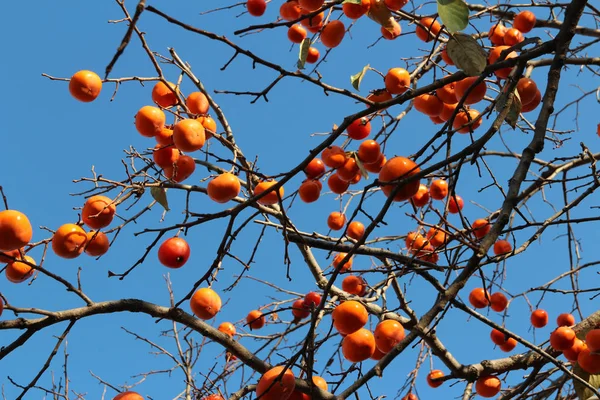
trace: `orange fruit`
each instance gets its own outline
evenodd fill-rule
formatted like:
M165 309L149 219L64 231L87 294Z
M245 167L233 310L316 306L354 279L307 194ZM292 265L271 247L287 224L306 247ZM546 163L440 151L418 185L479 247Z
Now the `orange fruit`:
M448 209L449 213L454 214L458 214L460 210L462 210L464 206L464 203L463 198L457 195L453 195L449 198L448 203Z
M443 383L443 381L439 380L435 380L444 377L444 373L440 370L432 370L427 376L427 382L430 387L435 388L440 387Z
M521 112L523 113L532 111L537 108L540 103L542 98L541 93L538 88L535 94L535 96L531 102L524 104L522 104L522 107Z
M448 236L446 232L440 228L433 227L428 230L426 237L429 242L434 248L438 248L446 243L448 239L447 236Z
M306 60L307 63L312 64L316 63L318 60L320 55L319 50L313 47L310 47L308 51L307 57Z
M299 4L301 8L307 11L315 11L322 7L324 3L324 0L298 0Z
M353 3L349 2L342 3L342 10L345 16L351 19L357 19L361 17L369 11L371 3L371 0L360 0L362 1L358 4Z
M501 312L505 310L508 304L508 300L504 294L500 292L496 292L491 295L490 300L490 305L493 310L497 312Z
M437 125L442 124L446 121L439 116L431 116L429 117L432 123Z
M566 359L572 362L577 362L578 356L581 351L585 348L587 348L587 345L581 340L577 338L576 338L572 347L563 351L563 355L564 355Z
M571 328L563 326L564 327L559 327L551 333L550 338L550 343L553 348L557 350L562 351L569 349L573 346L575 342L576 336L575 332ZM586 337L586 341L589 347L589 342Z
M327 182L328 186L333 193L338 194L342 194L346 192L348 190L349 186L349 182L344 180L336 173L330 175Z
M67 223L58 228L58 229L54 234L52 240L52 249L57 256L68 259L73 259L79 256L84 250L88 238L86 233L83 228L78 225L70 223Z
M241 185L238 177L231 173L224 173L210 180L207 186L207 192L209 197L214 201L218 203L225 203L238 196L241 189Z
M202 398L202 400L224 400L224 399L221 395L217 394L212 394L206 397ZM235 357L234 355L233 357Z
M479 111L472 109L466 111L462 110L457 113L453 122L453 129L457 130L458 133L466 134L474 131L482 125L483 119L479 117Z
M328 167L333 168L339 168L343 166L346 161L346 155L344 151L341 147L337 146L330 146L323 150L321 155L323 161Z
M366 138L370 134L371 130L371 126L370 122L367 118L363 117L353 121L347 128L347 133L349 137L355 140L361 140Z
M430 17L425 17L420 20L418 25L416 29L416 34L419 39L425 42L429 42L437 36L441 29L441 25L437 21Z
M488 37L493 45L500 46L500 45L504 45L504 36L507 30L507 29L502 23L498 23L498 24L493 25L490 29L488 33Z
M267 5L265 0L247 0L246 5L249 14L253 16L262 16L264 13L266 9Z
M338 46L342 41L345 35L345 27L342 21L338 20L333 20L325 25L322 30L320 36L322 44L326 47L330 48L334 48Z
M337 331L343 334L347 335L357 331L367 323L369 315L365 307L360 302L351 300L342 303L335 307L331 315L332 315L333 324Z
M401 94L405 92L410 86L410 74L406 69L402 68L390 68L384 78L385 87L387 91L392 94Z
M466 97L464 103L468 105L477 103L481 101L485 96L487 89L485 81L482 81L475 86L474 86ZM466 93L475 83L479 77L467 77L462 80L455 83L455 90L456 102L458 102L464 97Z
M359 296L363 296L366 292L367 288L367 284L364 279L360 276L354 275L348 275L343 279L342 284L342 290L354 295Z
M348 225L346 233L347 236L356 240L360 240L364 234L365 233L365 229L364 224L358 221L353 221Z
M307 177L312 179L319 178L325 173L325 165L323 161L319 158L313 158L307 165L303 170Z
M189 156L185 155L180 155L176 161L174 166L167 166L163 168L164 175L168 178L173 180L176 182L182 182L190 176L192 175L195 170L195 162L193 158Z
M312 381L315 387L317 387L325 391L328 391L328 386L326 381L321 377L314 375L312 377ZM297 390L295 390L289 398L288 400L310 400L313 398L312 397Z
M156 145L153 152L153 160L160 168L164 169L169 167L173 167L176 163L180 156L180 151L173 145L169 145L165 146L161 145Z
M446 48L444 48L441 53L441 56L444 62L448 65L455 65L453 61L448 54Z
M184 119L175 124L173 130L173 142L178 149L185 152L191 152L196 151L202 148L206 139L204 127L201 122L195 119Z
M379 89L369 94L366 99L371 101L374 103L380 103L388 101L392 99L392 95L385 89ZM368 104L366 108L370 107Z
M441 113L443 108L443 104L441 100L436 96L432 94L423 94L414 98L414 106L416 110L426 115L433 117L439 116Z
M279 203L279 198L283 199L284 193L284 189L282 185L277 191L273 190L257 201L259 204L266 205L271 205ZM274 179L269 181L263 181L257 184L254 189L254 196L258 195L264 192L277 183Z
M158 250L158 259L161 264L169 268L180 268L188 261L191 251L189 245L185 239L178 237L172 237L165 240L160 246Z
M192 114L203 115L207 114L209 110L210 105L207 97L201 92L197 91L189 94L186 99L186 105Z
M325 17L324 12L320 12L320 13L311 17L304 17L300 22L303 26L312 31L312 29L316 29L317 31L322 27L324 18ZM301 15L305 15L311 12L302 7L301 11Z
M490 304L488 299L489 295L483 288L475 288L470 292L469 297L469 301L473 307L478 309L487 307Z
M397 321L389 319L380 322L376 327L374 334L375 342L378 349L383 353L388 353L399 343L405 338L405 331L403 326Z
M393 40L397 38L402 32L401 26L397 21L393 20L392 19L391 24L392 25L391 29L388 29L382 26L381 26L380 30L383 37L387 40Z
M417 396L415 394L411 393L408 394L401 399L402 400L418 400Z
M518 30L514 28L510 28L505 32L504 39L504 44L508 46L513 46L523 41L524 39L522 33Z
M486 398L490 398L496 396L500 392L501 388L501 381L495 376L482 376L477 379L475 386L477 394L482 397Z
M490 337L493 343L499 346L506 344L508 339L507 338L505 334L498 330L494 328L493 328L491 332Z
M542 309L537 309L531 314L530 319L532 326L533 326L537 328L542 328L547 325L548 321L548 315L546 311Z
M384 4L392 11L398 11L408 3L408 0L384 0Z
M26 261L27 263L35 265L36 263L32 257L25 255L22 259L8 263L6 266L5 271L6 278L13 283L20 283L25 281L31 277L35 271L31 266L22 261Z
M348 254L346 253L341 252L336 255L333 260L332 265L336 268L340 268L340 265L341 267L341 272L351 269L351 268L353 261L353 257L350 257L348 261L342 266L341 265L341 263L346 256Z
M292 0L283 3L280 7L280 15L284 20L288 21L292 21L297 19L300 17L302 9L296 0Z
M571 326L575 325L575 319L573 315L569 313L561 313L557 318L557 326Z
M173 144L173 133L172 129L166 128L161 129L160 132L157 132L154 137L158 145L163 146L168 146Z
M505 343L499 346L501 350L505 352L509 352L513 350L516 347L517 343L516 339L512 338L508 338Z
M344 214L340 212L331 212L327 219L327 224L329 228L335 231L341 230L344 226L346 222L346 218Z
M492 65L499 59L501 52L509 48L509 46L501 45L499 46L493 47L489 54L488 59L488 64ZM507 67L505 68L499 69L494 72L497 77L501 79L506 79L509 75L513 67ZM517 53L512 50L505 58L505 60L512 58L517 58Z
M437 123L442 123L450 120L454 113L458 104L457 103L451 104L443 103L443 106L442 111L438 117L429 117L433 120L434 118L438 118L441 122Z
M142 136L149 137L153 137L158 134L160 134L163 128L165 127L166 117L163 111L157 107L149 106L144 106L135 114L135 125L137 130Z
M96 235L96 231L90 231L87 233L87 237L85 249L85 253L91 256L96 257L104 255L109 249L110 243L107 236L102 232L98 232Z
M95 73L88 70L82 70L75 73L71 78L69 82L69 92L74 98L82 102L90 102L96 99L100 94L102 87L102 79Z
M456 82L452 82L441 87L436 90L436 94L439 99L444 103L449 104L457 104L456 93Z
M535 99L538 89L536 83L532 79L523 77L524 78L520 78L517 84L517 91L522 104L527 104L531 102Z
M360 172L358 165L353 157L348 157L345 162L343 166L339 167L336 172L336 175L342 180L348 182L354 179L356 175Z
M15 259L20 258L21 254L20 251L23 251L24 254L24 250L25 249L21 248L20 249L16 249L8 251L0 251L0 253L4 253L0 255L0 263L2 263L6 264L11 262Z
M223 333L231 337L233 337L236 333L236 329L234 325L230 322L224 322L219 325L218 330Z
M300 320L308 317L311 313L311 312L308 308L304 300L305 299L298 299L293 303L292 308L292 313L294 317Z
M378 161L382 155L379 143L373 140L364 140L360 145L357 153L359 160L366 164L374 163Z
M581 368L590 374L600 374L600 354L591 353L593 352L589 348L585 347L578 353L577 362Z
M264 373L260 379L256 387L256 397L262 400L284 400L289 398L295 389L295 379L294 375L290 369L287 369L283 366L277 366Z
M429 189L430 197L436 200L443 200L448 194L448 184L445 180L441 179L437 179L431 182Z
M424 236L419 233L415 232L411 232L406 235L405 242L406 246L413 254L417 254L427 247L428 243Z
M509 253L512 251L512 247L510 243L506 240L499 240L494 243L493 250L494 254L498 256L499 255L501 255Z
M368 172L375 173L379 173L383 167L387 162L387 158L382 154L380 154L380 156L377 161L376 161L372 163L367 163L363 164L363 166Z
M293 43L300 44L307 37L307 33L306 29L299 24L296 24L291 26L288 30L287 35L289 40Z
M361 328L356 331L345 336L342 342L342 351L344 358L349 361L355 363L364 361L370 358L374 354L376 347L374 335L369 330Z
M107 227L112 221L116 212L116 206L110 198L100 195L96 195L87 199L82 210L82 221L89 227L96 230Z
M142 396L135 392L131 391L127 391L119 394L115 397L114 396L113 400L145 400Z
M410 159L403 157L394 157L387 161L379 173L378 181L385 182L390 182L399 179L406 179L420 172L420 168ZM420 181L418 180L413 180L412 182L404 184L396 193L393 200L396 201L400 201L407 200L417 193L419 189ZM382 191L386 196L390 196L395 187L399 184L386 184L381 186Z
M298 193L302 201L306 203L310 203L316 201L320 196L321 186L320 182L312 179L308 179L303 182L298 190Z
M530 11L526 10L517 14L514 18L513 27L517 29L523 33L527 33L531 31L535 27L536 21L536 17L534 13Z
M587 347L593 352L598 352L600 349L600 329L591 329L586 335L585 339Z
M246 318L246 321L251 330L256 330L262 328L265 324L266 321L264 315L258 310L253 310L248 313L248 314Z
M472 226L473 234L474 234L476 238L480 239L487 235L491 229L491 224L485 219L478 219L473 222Z
M190 300L190 307L193 313L199 318L203 320L207 320L211 319L220 311L222 304L220 297L215 291L209 288L199 288L193 295Z
M411 201L412 203L415 207L422 207L429 203L430 197L429 190L427 186L423 184L420 184L417 193L411 197Z
M0 251L6 252L18 249L29 243L33 235L32 227L30 222L26 215L21 212L14 210L5 210L0 212Z
M153 101L161 107L166 108L173 106L177 104L178 100L176 93L176 85L168 81L168 85L159 80L153 87L151 96Z

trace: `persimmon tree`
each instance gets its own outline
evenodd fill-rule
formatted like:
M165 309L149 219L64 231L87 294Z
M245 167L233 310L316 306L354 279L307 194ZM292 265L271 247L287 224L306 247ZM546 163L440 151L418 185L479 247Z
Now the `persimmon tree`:
M4 398L102 399L293 399L400 398L405 399L493 397L505 399L586 399L600 396L600 312L597 308L597 193L599 185L596 116L579 110L596 101L600 10L588 1L480 4L451 0L423 3L393 0L250 0L242 3L177 5L176 13L152 2L115 1L110 28L123 36L102 64L90 68L85 54L77 55L82 65L70 71L43 71L44 83L71 96L68 100L98 119L93 108L116 101L133 85L141 91L135 102L117 103L132 115L131 125L118 127L119 134L131 138L117 176L76 170L74 204L53 212L65 220L54 228L27 215L15 200L9 171L2 171L4 211L0 211L0 254L6 279L2 292L0 360L17 356L27 364L28 377L15 377L4 367ZM129 363L110 366L118 381L94 372L94 355L68 363L67 339L78 336L77 326L85 323L126 333L120 340L144 343L161 361L155 365L145 349L124 345ZM54 283L41 297L68 292L60 308L47 308L42 298L25 295L45 281ZM151 275L165 279L160 296L131 289ZM235 88L216 87L209 77L228 73L238 63L246 79L227 78ZM263 107L274 117L232 122L241 109ZM200 44L218 51L204 54L198 66L185 56ZM102 280L119 283L108 295L89 269L100 264ZM72 370L88 370L97 385L81 387ZM41 352L37 337L44 337L45 360L37 366L26 355ZM129 318L108 318L131 314L150 323L139 329ZM62 130L72 130L67 114L56 116ZM280 152L282 162L264 162L270 150ZM169 42L166 52L152 44L158 36ZM163 375L169 387L147 389ZM18 190L38 199L35 188L22 185ZM103 155L86 149L91 165ZM206 18L217 21L215 30L204 29ZM126 256L102 263L114 251ZM294 115L284 126L277 114ZM310 118L317 118L327 123L316 129ZM153 71L118 75L126 63L128 71ZM384 48L372 61L368 52Z

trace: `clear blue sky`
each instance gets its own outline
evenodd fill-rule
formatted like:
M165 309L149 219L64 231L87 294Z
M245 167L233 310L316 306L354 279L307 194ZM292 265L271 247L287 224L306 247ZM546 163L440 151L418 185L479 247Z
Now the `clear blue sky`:
M126 30L126 25L106 23L124 17L115 1L94 2L11 2L4 5L6 17L0 27L3 40L2 153L0 160L0 180L11 207L27 214L35 228L34 241L49 237L43 227L54 229L67 222L76 222L83 198L70 195L90 187L72 180L90 176L92 167L105 177L121 181L125 176L121 160L131 145L141 152L155 143L137 134L132 121L137 109L150 103L151 84L123 83L112 102L113 84L106 84L96 102L85 105L70 98L66 82L53 82L40 75L44 73L63 78L85 68L102 74ZM269 102L250 103L250 97L218 94L214 96L227 115L239 144L250 161L257 158L260 171L270 176L292 169L324 137L311 134L325 132L362 107L339 95L324 96L319 87L288 77L269 92ZM225 225L221 220L194 228L188 236L193 256L183 269L172 271L160 266L154 249L145 263L123 281L106 277L109 269L118 273L132 266L155 236L132 236L147 226L155 228L181 222L185 198L170 192L171 211L163 223L158 207L124 231L110 252L98 261L87 256L65 261L48 252L44 266L74 283L80 266L83 288L94 301L134 297L164 305L170 304L164 278L169 272L177 298L181 298L211 263ZM142 379L132 375L173 366L165 356L155 356L149 346L127 334L121 326L175 351L172 339L159 335L172 326L141 315L123 314L90 318L77 322L68 339L69 388L89 399L100 399L104 389L91 372L114 385L132 384ZM152 14L144 13L139 24L152 50L166 55L172 46L210 90L261 91L277 74L260 66L253 70L250 60L240 55L224 72L219 70L233 54L230 48L178 29ZM198 2L151 2L158 8L193 25L225 36L268 60L294 70L298 48L291 49L284 29L269 30L239 38L232 35L235 28L275 20L280 2L273 2L262 19L240 14L242 7L201 16L206 7ZM326 83L351 90L349 77L367 64L383 72L394 66L406 67L405 57L423 54L430 47L407 36L368 48L379 36L379 27L365 17L319 69ZM511 295L544 283L569 268L565 228L551 228L525 253L507 261L506 288ZM211 323L242 320L248 311L274 301L294 298L246 278L231 292L223 292L243 269L229 257L213 288L221 293L225 308ZM453 354L464 364L506 356L489 342L489 327L452 310L438 329L439 336ZM287 282L280 233L268 230L249 274L301 294L317 289L298 252L291 248L293 282ZM6 398L13 399L21 392L7 380L9 376L21 385L29 382L45 361L65 324L37 333L26 345L0 362L0 382ZM76 297L42 275L32 284L13 285L2 277L0 291L16 306L60 310L84 305ZM541 305L550 312L551 324L534 335L529 326L529 307L521 296L509 308L507 326L537 344L547 339L558 313L571 311L573 297L549 293ZM496 188L477 193L491 181L485 170L480 178L470 165L458 183L457 191L466 201L464 212L472 221L499 207L503 198ZM593 151L600 151L595 130L598 105L592 95L579 104L578 128L559 150L548 144L540 157L546 160L578 153L582 141ZM386 156L410 155L438 130L424 116L411 112L388 142ZM326 216L341 206L331 193L312 205L296 201L288 213L300 230L327 233ZM373 394L394 397L415 362L418 346L395 360L380 379L374 379L368 384ZM170 377L165 374L150 375L135 389L147 398L174 399L183 389L183 375L177 370ZM110 77L156 75L135 36ZM579 96L592 74L573 68L565 74L556 109ZM406 216L410 208L395 206L376 235L402 235L416 228L415 222ZM489 144L489 150L521 152L532 134L504 128ZM417 313L425 312L435 299L435 292L419 279L402 281ZM223 368L222 348L210 343L205 346L195 370L198 384L216 362L215 372ZM598 260L597 235L591 224L574 226L576 238L582 239L582 262ZM547 204L538 195L528 211L541 220L562 207L559 185L546 192ZM233 253L247 260L260 227L254 224L234 242ZM489 160L499 182L505 189L516 164L508 160ZM212 212L224 209L200 194L191 197L194 212ZM38 385L50 387L52 373L60 380L64 358L59 354ZM317 354L316 368L320 375L338 343L335 338ZM383 86L380 76L370 71L362 83L361 94ZM434 396L424 381L429 365L419 372L418 387L422 400ZM436 390L448 399L462 394L463 382ZM559 129L576 129L574 108L563 114ZM148 191L132 210L118 210L128 216L152 200ZM355 269L369 269L373 261L363 256L355 260ZM5 346L21 333L1 331L0 342ZM471 141L466 134L453 139L453 152ZM573 216L595 214L587 207L597 204L588 199ZM197 184L210 173L199 167L190 182ZM367 203L374 214L383 201L379 194ZM167 79L177 81L177 70L164 64ZM281 331L284 325L274 324L259 333L269 334ZM595 310L584 294L582 305L585 315ZM229 381L228 391L239 389L239 373ZM329 263L326 252L314 250L323 267ZM275 364L291 352L285 349L269 360ZM293 193L301 180L295 179L286 186L286 193ZM244 337L240 342L252 350L260 344ZM545 68L533 74L543 89ZM30 391L26 399L44 399L41 391ZM534 232L530 230L517 233L519 244ZM481 284L474 278L461 298L465 301L468 290ZM319 331L325 334L331 321L327 316ZM227 157L223 149L213 144L210 150ZM182 89L186 94L194 88L184 79ZM38 248L30 254L39 261L43 255ZM375 273L366 276L371 283L383 274ZM335 361L331 371L340 372L340 362ZM395 116L403 110L400 105L390 110ZM535 33L545 40L549 36L541 29ZM494 266L487 266L484 274L491 276ZM529 300L536 305L540 295L534 294ZM109 389L105 398L110 399L117 393ZM4 312L2 319L13 318L12 312ZM279 314L288 322L289 310ZM369 368L375 363L367 360L362 368ZM433 366L446 370L437 359ZM415 30L403 23L404 32ZM490 314L499 323L503 316ZM431 4L422 13L432 13ZM389 249L401 251L397 243ZM368 398L363 387L360 398ZM490 125L487 119L479 132ZM421 84L431 83L430 75ZM328 382L337 379L325 374ZM450 219L459 225L457 215ZM203 339L194 333L196 343ZM351 365L343 360L342 369ZM326 50L318 43L322 55Z

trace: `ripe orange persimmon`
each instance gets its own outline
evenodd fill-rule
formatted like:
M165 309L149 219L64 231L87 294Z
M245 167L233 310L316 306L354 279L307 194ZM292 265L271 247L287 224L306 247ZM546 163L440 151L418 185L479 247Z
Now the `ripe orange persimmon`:
M574 345L576 337L575 333L572 329L568 327L562 326L553 331L550 336L550 343L553 348L557 350L562 351L569 349ZM589 342L586 337L586 341L589 348Z
M341 147L337 146L330 146L323 150L321 156L323 161L328 167L333 168L338 168L343 166L346 161L346 156L345 152Z
M202 400L226 400L219 394L212 394L206 397L202 398Z
M307 57L306 60L307 63L312 64L316 63L318 60L320 55L319 50L313 47L310 47L308 51Z
M311 313L304 301L304 299L298 299L293 303L292 308L292 313L294 317L300 320L308 317Z
M538 309L533 311L530 317L531 325L537 328L542 328L546 326L548 322L548 315L546 311L542 309Z
M557 318L557 326L571 326L575 325L575 319L573 315L569 313L561 313Z
M358 165L353 157L347 157L345 162L342 166L337 169L336 174L341 180L348 182L352 181L355 177L360 171Z
M591 329L586 335L585 339L587 347L593 352L599 352L600 350L600 329Z
M119 394L112 399L115 400L144 400L144 398L136 392L131 391L127 391Z
M176 182L182 182L192 175L195 170L196 163L192 157L185 155L180 155L173 166L167 166L163 168L164 175L168 178L172 179Z
M301 25L299 24L293 24L288 30L287 35L289 40L293 43L300 44L307 36L307 32L305 28Z
M321 185L319 181L312 179L306 179L301 185L298 190L298 194L303 202L307 203L311 203L315 201L320 197Z
M493 310L497 312L501 312L505 310L508 304L508 300L504 294L500 292L495 292L497 293L493 293L490 297L490 306Z
M82 221L88 226L93 229L100 229L108 226L112 221L116 212L116 207L111 199L105 196L97 195L87 199L82 210Z
M262 400L284 400L289 398L295 389L295 379L294 375L290 369L287 369L283 366L277 366L264 373L260 379L256 387L256 396Z
M437 379L444 377L445 374L440 370L432 370L427 376L427 382L430 387L435 388L440 387L443 383L443 381Z
M316 307L321 303L322 297L319 293L315 292L310 292L305 295L304 302L304 303L310 310L314 307Z
M470 292L469 297L469 301L473 307L478 308L486 308L489 304L489 294L482 288L475 288Z
M443 106L442 111L438 117L429 117L432 118L438 118L442 121L441 123L445 122L450 120L454 114L455 111L458 104L456 103L451 104L443 103Z
M478 111L474 109L470 109L466 111L462 110L457 113L453 122L453 129L457 130L458 133L466 134L474 131L481 126L483 120L480 116Z
M446 243L448 239L447 233L441 228L435 227L431 227L428 231L426 237L428 241L434 248L438 248Z
M380 89L371 93L367 96L367 100L369 100L375 103L380 103L388 101L392 99L392 95L385 89ZM368 109L369 105L367 105Z
M506 240L499 240L494 243L493 250L494 254L498 256L499 255L501 255L509 253L512 251L512 247L510 243Z
M327 181L328 186L333 193L337 194L341 194L345 193L348 189L350 184L349 182L344 180L336 173L330 175Z
M344 258L346 257L347 253L341 252L336 255L333 260L332 265L336 268L340 268L341 266L341 272L351 269L353 261L353 257L351 257L345 262L343 266L341 264Z
M6 277L10 282L15 283L20 283L25 281L31 277L34 273L35 269L26 263L36 265L35 261L31 256L26 255L21 259L19 256L19 260L13 261L7 264L5 269L5 273Z
M487 89L485 81L481 81L481 82L474 86L466 97L464 103L468 105L477 103L481 101L485 96ZM455 83L455 92L456 102L458 102L464 97L467 92L475 83L480 77L467 77Z
M186 99L186 105L192 114L200 115L204 115L208 113L210 105L207 97L201 92L197 91L189 94Z
M288 21L292 21L297 19L300 17L302 9L296 0L291 0L283 3L280 7L280 15L284 20Z
M78 225L70 223L68 223L59 227L57 231L54 234L52 240L52 249L57 256L68 259L72 259L78 257L84 250L87 239L87 235L83 228Z
M365 232L365 229L364 224L358 221L352 221L348 226L347 228L346 235L356 240L357 240L361 239Z
M267 4L265 0L247 0L246 5L249 14L253 16L262 16L266 10Z
M433 180L429 188L430 197L436 200L443 200L448 194L449 189L448 188L448 182L443 179L437 179Z
M436 95L430 94L425 93L414 98L414 106L416 110L422 113L431 117L435 117L440 115L442 111L443 107L443 103Z
M446 48L444 48L441 53L442 58L444 62L448 65L455 65L453 61L448 54Z
M209 197L214 201L218 203L225 203L231 200L237 196L242 188L238 177L231 173L224 173L210 180L207 186L207 192Z
M493 47L489 54L488 59L488 63L491 65L495 63L499 58L503 51L510 47L505 45L501 45L499 46ZM506 79L509 75L513 67L507 67L505 68L499 69L494 72L497 77L501 79ZM505 58L505 60L512 58L516 58L518 53L511 51Z
M455 195L453 195L449 197L448 202L448 212L452 214L458 214L460 210L462 210L464 206L464 202L461 196Z
M324 12L321 12L311 17L305 17L299 22L311 32L314 30L318 31L323 25L323 21L325 17ZM301 15L303 16L311 12L301 7ZM312 32L315 33L317 32Z
M410 74L406 69L402 68L390 68L384 78L385 87L387 91L392 94L403 94L406 90L410 88Z
M344 358L349 361L355 363L364 361L371 357L374 353L376 348L375 339L372 333L368 330L364 328L361 328L356 331L345 336L342 342L342 351Z
M380 154L380 156L377 161L376 161L372 163L364 163L363 166L368 172L375 173L379 173L383 167L387 162L387 158L382 154Z
M339 212L331 212L328 217L327 220L327 224L329 228L336 231L341 230L344 226L346 222L346 217L343 213Z
M600 374L600 354L596 354L591 351L588 347L583 347L585 348L581 349L578 355L577 362L581 368L590 374Z
M366 164L374 163L378 161L382 155L381 150L379 143L373 140L364 140L360 145L357 153L359 160Z
M505 32L504 39L504 44L508 46L513 46L523 41L524 39L522 33L518 30L514 28L510 28Z
M517 91L522 104L527 104L531 102L535 99L538 89L536 83L532 79L523 77L524 78L520 78L517 84Z
M406 237L405 240L406 247L414 254L419 254L425 249L428 244L428 242L423 235L417 232L409 232Z
M345 35L345 27L342 21L338 20L333 20L325 25L322 30L320 35L321 41L324 46L328 48L334 48L338 46L342 41Z
M371 123L367 118L363 117L353 121L347 128L347 133L349 137L355 140L361 140L366 138L370 134L371 130Z
M160 263L165 266L171 268L180 268L186 263L190 256L191 251L189 245L185 239L178 237L173 237L164 241L160 246L158 250L158 258Z
M206 139L204 127L201 122L195 119L184 119L175 124L173 130L173 142L178 149L185 152L191 152L196 151L202 148Z
M180 156L180 152L174 145L170 145L164 146L159 144L155 146L153 153L153 160L160 168L164 168L173 167L176 163Z
M505 343L499 346L500 349L504 352L509 352L513 350L516 347L517 343L516 339L512 338L508 338Z
M345 16L351 19L357 19L363 16L370 10L371 0L360 0L362 1L358 4L353 3L349 2L342 3L342 10Z
M429 190L427 186L423 184L420 184L417 193L411 197L411 201L414 205L416 207L422 207L429 203L430 197Z
M585 342L577 338L576 338L572 347L563 351L563 355L564 355L566 359L572 362L577 362L578 356L581 351L585 348L587 348L587 346Z
M526 10L517 14L514 19L513 27L517 29L523 33L527 33L531 31L535 27L536 21L536 17L534 13L530 11Z
M490 29L488 33L488 37L493 45L500 46L500 45L504 45L504 36L507 30L507 29L502 23L498 23L498 24L493 25Z
M538 88L535 94L534 98L530 101L532 102L522 104L522 107L521 112L523 113L532 111L537 108L540 103L542 98L541 93Z
M158 145L162 146L166 146L173 145L173 136L172 138L173 133L172 129L166 128L166 127L157 132L154 137Z
M32 225L26 215L21 212L14 210L4 210L0 212L0 251L5 252L21 248L22 247L29 243L33 235Z
M420 20L416 28L416 34L419 39L425 42L429 42L437 36L441 29L441 25L437 21L430 17L425 17Z
M163 128L165 127L166 117L162 110L153 106L144 106L135 114L135 125L137 130L142 136L149 137L153 137L158 134L160 134Z
M491 229L491 226L489 222L485 219L478 219L473 222L472 226L473 234L474 234L476 238L480 239L487 235Z
M264 315L258 310L253 310L248 313L248 314L246 318L246 321L251 330L256 330L261 328L265 325L266 321Z
M498 330L494 328L493 328L490 334L490 337L493 343L499 346L505 345L506 344L508 339L505 334Z
M408 0L384 0L384 4L392 11L398 11L408 3Z
M486 398L490 398L496 396L500 392L501 386L501 381L495 376L482 376L477 379L475 386L477 394L482 397Z
M279 203L279 198L283 199L284 193L284 187L282 186L276 191L274 190L269 193L257 201L259 204L266 205L271 205ZM258 195L269 189L271 187L278 183L274 180L269 181L263 181L257 184L254 189L254 195Z
M311 12L311 11L315 11L322 7L324 3L324 0L298 0L300 7L305 10Z
M236 333L236 329L234 325L230 322L224 322L219 325L218 330L223 333L231 337L233 337Z
M211 138L216 134L217 130L217 126L215 121L211 116L207 115L200 117L197 120L201 123L204 128L205 138L205 140L209 140Z
M400 24L395 20L391 20L391 26L392 27L388 28L381 26L380 30L383 37L387 40L393 40L397 38L402 33L402 29Z
M307 165L304 169L304 173L306 174L307 178L315 179L321 177L324 173L326 168L324 162L319 158L313 158Z
M375 342L378 349L383 353L387 354L399 343L405 338L405 331L403 326L397 321L389 319L380 322L376 327L374 334Z
M21 249L16 249L8 251L4 251L0 250L0 252L4 253L5 254L0 254L0 263L2 263L6 264L11 262L15 259L20 258L21 254L20 252L21 250L24 254L24 248L19 248Z
M103 255L108 251L110 246L110 242L107 236L103 232L89 231L87 234L87 238L85 248L85 253L91 256L96 257Z
M178 101L176 93L176 85L168 81L168 85L159 80L153 87L151 96L153 101L161 107L166 108L176 105Z
M332 315L333 324L337 331L343 334L347 335L357 331L367 323L369 314L364 306L359 301L349 300L340 304L333 310Z
M447 84L436 90L436 94L439 99L444 103L449 104L457 104L456 95L456 82L452 82Z
M354 275L348 275L343 279L342 284L342 290L354 295L360 296L364 296L366 292L367 288L367 284L364 279L360 276Z
M96 99L100 94L102 87L102 79L95 73L88 70L82 70L75 73L71 78L69 82L69 92L74 98L82 102L90 102Z
M380 172L378 178L380 182L389 182L400 179L406 179L420 172L420 169L414 161L404 157L393 157L385 163ZM412 182L404 184L396 193L393 200L396 201L400 201L407 200L417 193L419 189L420 181L418 180L413 180ZM390 196L394 188L399 184L385 184L381 186L381 189L386 196Z
M220 311L222 304L220 297L215 291L209 288L200 288L195 292L190 300L190 307L193 313L199 318L204 320L208 320L212 318Z

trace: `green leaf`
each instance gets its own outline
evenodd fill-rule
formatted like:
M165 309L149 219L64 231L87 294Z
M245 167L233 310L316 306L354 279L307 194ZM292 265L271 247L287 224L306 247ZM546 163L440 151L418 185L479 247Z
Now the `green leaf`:
M343 4L347 3L354 4L361 4L362 2L362 0L345 0L341 3Z
M438 13L447 30L452 33L464 30L468 26L469 10L467 3L463 0L437 0L437 5Z
M451 36L446 48L448 55L457 67L463 71L469 76L477 76L481 74L487 65L487 53L472 36L458 32Z
M309 38L305 38L302 42L300 46L298 63L297 64L298 69L304 69L304 67L310 46L311 42Z
M166 189L162 187L152 187L151 190L151 194L154 199L160 204L161 204L166 211L170 211L168 204L168 202L166 194Z
M351 83L354 88L358 91L360 90L360 85L364 76L369 69L370 69L370 65L368 63L360 72L356 74L351 76Z
M509 98L513 97L510 107L509 111L504 120L514 129L516 129L516 125L522 109L522 104L518 92L514 89L513 93L507 94L509 93L504 92L500 95L496 104L496 109L498 112L502 112Z

